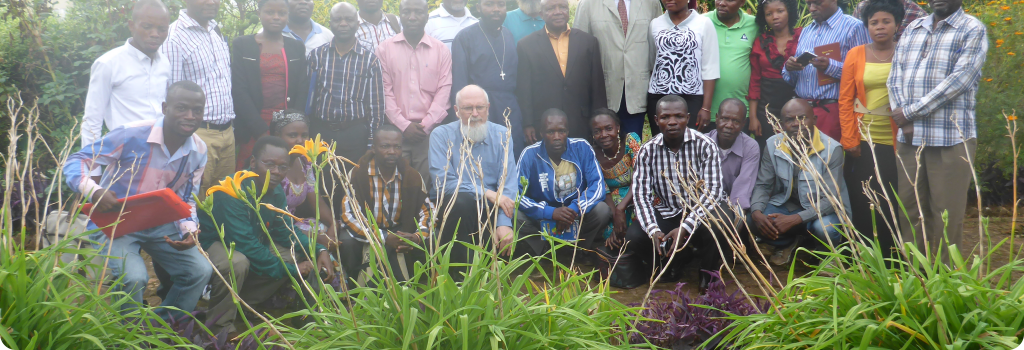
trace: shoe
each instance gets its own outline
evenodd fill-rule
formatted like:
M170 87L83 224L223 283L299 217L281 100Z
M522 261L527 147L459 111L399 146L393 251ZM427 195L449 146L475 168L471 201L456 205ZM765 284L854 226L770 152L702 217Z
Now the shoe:
M773 264L779 266L783 266L788 264L791 260L793 252L799 245L801 241L799 238L794 240L792 244L784 248L780 249L776 249L769 260Z
M683 275L682 270L684 269L679 268L665 267L666 271L656 283L675 283L682 279Z
M700 296L706 294L710 284L713 282L713 277L709 274L704 272L700 272L699 291Z

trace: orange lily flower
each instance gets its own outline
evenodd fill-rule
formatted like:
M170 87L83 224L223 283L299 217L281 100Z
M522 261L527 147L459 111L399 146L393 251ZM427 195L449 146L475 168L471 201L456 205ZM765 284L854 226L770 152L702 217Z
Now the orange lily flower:
M234 198L238 199L241 192L241 184L245 179L258 176L256 173L246 170L236 172L234 176L225 177L225 179L220 181L219 185L216 185L209 188L206 195L211 197L214 193L219 191L227 194Z
M289 153L289 155L296 154L305 156L307 160L311 162L320 154L329 151L330 147L326 142L321 140L319 133L314 140L310 139L306 140L304 145L295 145Z
M290 217L297 221L300 221L301 219L295 216L289 212L285 210L278 208L275 206L271 204L265 203L261 203L259 204L263 206L270 210Z

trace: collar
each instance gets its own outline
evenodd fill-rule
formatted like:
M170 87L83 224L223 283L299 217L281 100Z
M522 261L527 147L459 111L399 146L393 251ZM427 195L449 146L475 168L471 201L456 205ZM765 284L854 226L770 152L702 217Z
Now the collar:
M380 22L375 24L367 21L363 19L357 10L357 17L360 25L364 24L364 23L376 26L380 26L381 24L386 23L390 25L390 21L388 18L387 13L382 10L382 18Z
M568 36L571 32L572 28L568 26L568 23L566 26L567 28L561 35L557 36L552 35L552 34L548 29L545 23L544 29L549 38L555 39L559 38L563 36Z
M320 27L316 22L311 19L310 18L311 26L311 30L310 35L314 35L322 33L322 29ZM286 25L286 26L283 30L284 33L289 33L294 35L294 32L290 29L288 25Z
M684 126L685 128L683 138L683 144L693 141L697 136L691 134L696 132L694 130ZM667 147L664 143L664 134L659 134L649 142L654 142L658 145L663 147Z
M821 133L819 129L815 126L813 133L811 146L811 150L814 155L826 149L821 138ZM781 150L791 157L793 157L792 152L789 147L789 142L782 142L779 148ZM789 140L788 136L783 135L783 140L787 141Z
M538 16L539 17L532 17L528 15L521 8L516 10L512 12L518 12L518 17L520 17L520 20L524 22L532 20L542 20L542 17Z
M838 28L841 20L844 14L841 8L837 8L836 12L823 23L830 28ZM819 23L812 20L813 24L819 25Z
M945 19L941 21L951 26L956 29L960 29L964 24L965 19L965 14L962 7ZM917 21L915 27L925 27L928 31L932 31L933 24L935 20L935 14L933 13L925 17L921 21Z
M749 21L755 20L753 16L747 14L741 10L738 12L739 20L731 27L726 26L718 17L717 12L710 12L709 16L713 23L717 26L725 28L728 30L731 29L739 29L749 24Z
M162 56L159 51L159 50L155 53L153 58L151 58L140 50L132 45L131 44L132 38L128 38L125 42L126 49L130 52L132 56L141 62L156 62L161 60Z
M420 44L425 45L433 49L435 39L428 34L424 33L424 34L419 43ZM394 37L395 42L404 42L408 43L405 34L404 30L402 33L397 33Z
M188 16L186 9L180 9L178 20L184 24L186 28L197 27L202 29L202 26L194 19ZM218 24L215 20L210 20L208 24L208 29L211 30L217 28Z
M365 55L370 52L368 48L364 47L362 43L357 39L355 44L350 52L354 52L360 55ZM330 40L328 44L326 44L330 46L330 51L338 54L334 47L334 40Z
M164 141L163 128L165 117L158 118L153 125L147 139L147 143L160 145L163 150L168 151ZM168 160L171 161L178 159L173 156L180 154L184 157L185 152L190 152L194 147L193 137L189 136L185 141L181 147L173 154L168 154Z
M663 17L665 22L672 28L678 28L685 25L689 21L693 20L694 16L701 15L697 11L693 9L688 9L689 13L686 19L685 19L678 24L673 23L670 14L666 11L659 17ZM717 17L716 15L711 17Z
M741 157L745 155L747 147L743 147L747 140L743 138L745 137L750 138L746 134L740 133L737 137L732 146L726 153L731 153ZM718 146L717 130L712 130L706 135ZM718 148L721 149L721 147Z
M367 173L369 177L370 176L381 176L380 171L378 167L375 162L375 159L371 158L368 164L369 169ZM398 170L397 164L391 180L386 179L387 183L395 180L401 180L401 174Z

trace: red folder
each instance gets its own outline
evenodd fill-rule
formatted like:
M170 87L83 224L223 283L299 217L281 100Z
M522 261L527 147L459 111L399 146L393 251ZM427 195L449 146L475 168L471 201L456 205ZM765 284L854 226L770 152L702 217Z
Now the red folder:
M819 57L829 58L836 61L842 62L841 48L840 44L838 42L820 46L814 48L815 54ZM817 71L818 81L818 85L821 86L839 82L838 81L825 73L825 71L819 70Z
M109 238L113 239L131 233L159 226L189 217L191 213L191 206L187 204L169 188L163 189L119 199L117 203L124 203L122 213L120 205L115 211L91 213L90 218L98 227L105 227L102 230ZM82 213L89 214L92 209L93 204L89 203L82 206ZM122 221L115 226L107 227L119 220Z

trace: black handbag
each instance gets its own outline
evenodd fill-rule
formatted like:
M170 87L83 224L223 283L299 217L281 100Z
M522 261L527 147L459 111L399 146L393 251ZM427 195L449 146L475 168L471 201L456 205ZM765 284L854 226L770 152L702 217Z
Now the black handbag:
M596 251L598 256L597 266L603 279L609 280L610 286L623 289L631 289L646 284L645 277L650 275L644 272L643 263L640 259L634 258L633 253L625 253L619 254L616 250L615 252L604 246L600 246Z

